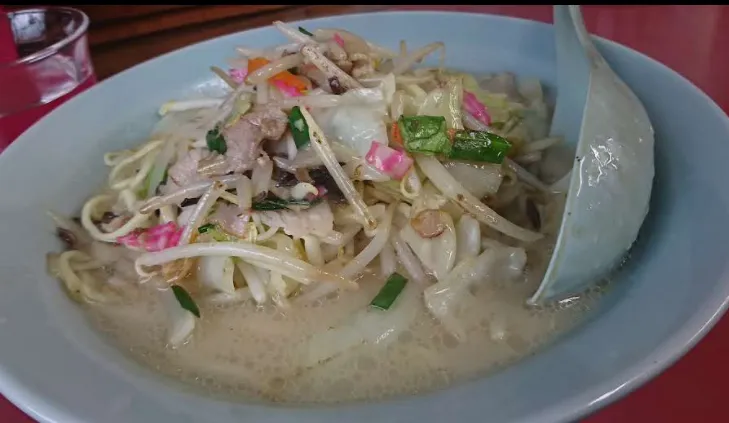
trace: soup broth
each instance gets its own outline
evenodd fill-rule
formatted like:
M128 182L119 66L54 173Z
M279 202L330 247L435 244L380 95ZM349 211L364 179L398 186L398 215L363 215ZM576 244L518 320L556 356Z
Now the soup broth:
M306 368L301 364L307 338L336 325L367 305L382 285L382 279L371 275L363 278L360 291L350 292L310 305L283 311L274 307L257 307L251 303L240 305L201 305L201 318L194 336L187 345L177 349L168 348L165 341L167 318L150 288L141 288L135 297L118 307L88 307L94 324L132 357L145 365L207 393L232 399L255 398L268 402L301 403L332 403L380 399L391 396L431 391L461 380L482 376L533 353L582 321L600 298L599 288L545 308L531 308L523 300L534 292L538 281L526 279L477 287L473 292L477 302L463 314L468 337L460 343L421 307L413 325L388 346L362 345L321 364Z

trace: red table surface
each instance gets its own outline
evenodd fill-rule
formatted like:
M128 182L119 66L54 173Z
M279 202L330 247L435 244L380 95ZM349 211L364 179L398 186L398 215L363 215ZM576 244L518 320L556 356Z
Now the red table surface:
M725 111L729 113L729 6L672 6L583 6L586 24L591 32L631 47L659 61L682 74L714 99ZM658 377L626 397L585 419L583 423L612 423L655 422L668 423L699 422L704 423L729 422L729 413L725 408L729 371L729 317L725 317L716 326L693 350ZM551 6L408 6L395 9L428 9L469 11L507 15L551 22ZM0 397L0 423L32 423L31 419Z

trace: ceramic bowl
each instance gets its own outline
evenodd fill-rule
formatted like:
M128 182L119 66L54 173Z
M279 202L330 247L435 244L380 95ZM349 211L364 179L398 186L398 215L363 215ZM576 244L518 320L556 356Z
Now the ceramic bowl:
M0 156L0 391L31 416L43 422L83 423L292 422L416 422L471 421L544 423L571 420L597 409L641 385L681 356L703 336L723 313L729 292L729 224L729 193L724 184L729 178L729 119L702 91L665 66L630 49L602 39L596 44L614 69L641 99L655 128L655 181L650 212L628 263L593 317L546 349L496 373L461 382L440 391L374 403L305 408L275 407L244 401L233 403L202 396L164 379L127 358L90 327L81 311L45 272L45 253L60 248L45 210L76 214L84 199L104 184L108 175L101 156L107 151L131 147L144 138L156 119L156 110L164 101L215 88L208 66L223 66L237 45L268 46L285 41L276 30L267 27L203 42L151 60L111 78L66 103L33 126ZM401 38L415 46L438 40L446 42L448 66L474 72L504 71L539 77L553 88L555 79L553 33L551 25L516 19L476 14L404 12L339 16L300 23L307 27L342 27L394 49Z

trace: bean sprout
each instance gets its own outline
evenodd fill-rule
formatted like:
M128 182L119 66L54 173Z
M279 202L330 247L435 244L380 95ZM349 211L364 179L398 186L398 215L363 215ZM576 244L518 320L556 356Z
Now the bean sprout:
M378 225L369 212L365 203L361 196L357 193L352 181L348 178L336 159L329 143L325 137L323 132L316 123L310 113L302 108L302 113L309 126L309 135L312 141L312 146L336 182L345 197L359 215L365 228L372 231Z
M409 199L414 199L418 197L422 189L422 185L419 177L416 172L414 167L411 167L407 174L401 179L400 184L400 191L402 195Z
M180 259L204 256L223 256L236 257L255 264L268 270L278 271L286 276L305 284L316 282L329 282L350 289L358 287L355 283L342 276L329 273L301 260L291 257L286 254L270 248L243 242L234 243L224 242L216 243L199 243L175 247L159 252L141 254L135 261L135 268L140 275L145 274L144 267L159 265Z
M520 227L512 223L495 212L477 199L470 193L463 188L461 184L454 179L437 159L428 156L418 155L416 161L421 169L435 186L446 196L453 200L467 211L474 215L481 222L507 235L520 240L528 242L533 242L542 237L542 235Z
M440 48L442 52L440 60L442 64L444 60L445 47L442 42L435 42L421 48L397 60L396 64L392 71L393 74L398 75L403 73L409 69L414 65L422 61L426 57Z

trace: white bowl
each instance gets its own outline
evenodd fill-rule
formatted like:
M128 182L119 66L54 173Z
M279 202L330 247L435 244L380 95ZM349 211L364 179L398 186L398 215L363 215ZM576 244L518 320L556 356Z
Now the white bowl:
M729 226L726 221L729 192L724 185L729 176L729 119L705 94L670 69L630 49L600 39L598 48L645 105L656 130L656 178L651 211L633 255L599 311L589 322L538 354L493 375L459 383L443 391L369 404L298 408L226 402L194 394L126 358L89 327L81 309L66 298L58 283L45 274L45 253L59 248L51 221L44 215L47 208L70 214L77 212L84 199L106 182L107 172L101 157L107 151L133 146L147 135L161 102L212 87L209 65L222 65L236 45L266 46L284 41L274 29L264 28L208 41L159 57L116 76L63 105L26 132L0 156L0 270L0 392L39 421L71 423L298 422L440 422L444 421L547 422L571 420L598 408L639 386L682 355L707 331L726 308L728 293ZM305 27L343 27L392 48L402 38L412 46L438 40L446 42L448 66L478 72L509 70L541 78L549 85L555 82L552 26L510 18L454 13L412 13L408 12L342 16L303 22Z

